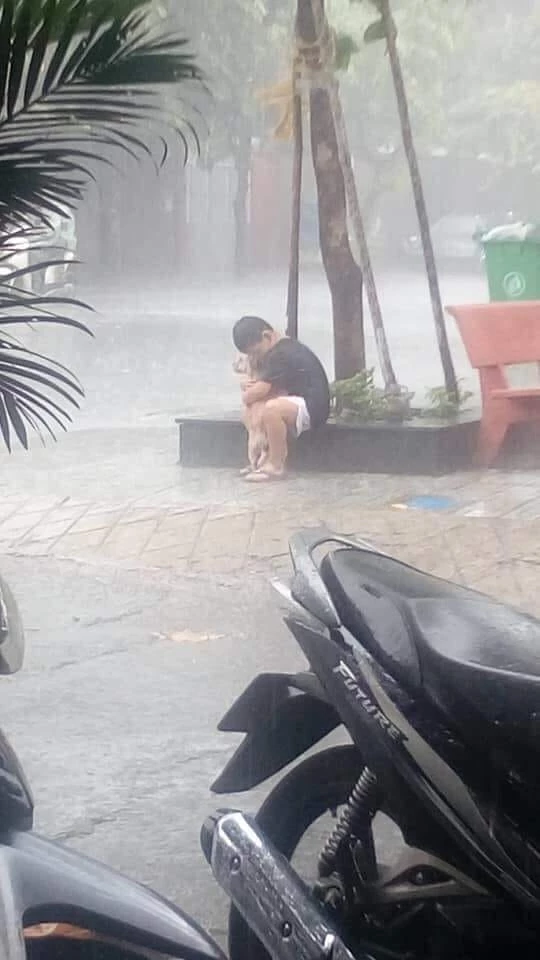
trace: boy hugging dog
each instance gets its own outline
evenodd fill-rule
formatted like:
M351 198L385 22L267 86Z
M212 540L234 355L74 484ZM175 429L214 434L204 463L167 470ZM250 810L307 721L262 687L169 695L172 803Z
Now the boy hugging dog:
M235 361L234 370L242 376L243 421L248 432L248 465L242 472L248 482L261 483L284 478L288 451L288 436L298 437L303 433L326 422L330 409L330 394L328 380L322 364L311 350L303 344L282 335L260 317L244 316L236 323L233 330L233 340L240 357Z

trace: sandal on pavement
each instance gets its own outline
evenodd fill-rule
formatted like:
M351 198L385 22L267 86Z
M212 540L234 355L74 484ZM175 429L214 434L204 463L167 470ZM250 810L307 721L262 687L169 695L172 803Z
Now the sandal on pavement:
M257 472L252 471L245 476L246 481L250 483L261 483L278 482L284 480L286 476L285 472L280 473L268 472L262 470Z

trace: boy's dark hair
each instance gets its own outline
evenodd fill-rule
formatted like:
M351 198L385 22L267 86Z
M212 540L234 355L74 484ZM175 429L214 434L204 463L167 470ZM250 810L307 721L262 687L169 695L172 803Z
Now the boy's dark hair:
M251 316L247 315L240 318L235 324L233 330L233 341L236 348L239 352L244 354L248 352L250 348L261 342L264 332L272 332L272 327L263 319L257 316Z

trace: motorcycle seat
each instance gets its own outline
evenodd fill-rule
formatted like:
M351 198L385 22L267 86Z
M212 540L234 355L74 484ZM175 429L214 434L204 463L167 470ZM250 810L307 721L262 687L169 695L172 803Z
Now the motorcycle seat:
M536 715L540 715L540 621L471 590L429 575L391 558L366 551L339 549L324 557L321 573L343 624L369 651L379 663L414 696L421 690L447 714L462 721L465 716L480 716L489 723L516 730L536 728Z

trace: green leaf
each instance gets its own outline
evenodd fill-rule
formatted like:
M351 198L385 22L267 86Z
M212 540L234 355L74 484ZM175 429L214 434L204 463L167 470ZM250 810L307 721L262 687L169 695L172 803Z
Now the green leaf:
M10 433L9 418L7 413L3 396L3 392L0 386L0 428L5 445L9 453L11 453L11 440Z
M8 328L24 323L28 325L47 323L68 326L90 333L87 327L78 320L65 315L64 310L71 307L85 308L86 304L64 297L36 297L16 285L26 275L35 273L36 265L20 270L14 270L0 280L0 435L7 449L11 450L12 440L15 436L24 448L28 446L28 427L42 436L44 431L54 438L56 426L64 430L71 419L68 407L79 407L78 398L84 396L82 388L77 379L61 364L25 346L10 333ZM9 252L5 244L0 256L2 263L9 262ZM48 260L41 263L38 268L43 270L54 261Z
M17 403L12 393L8 391L3 391L3 397L7 413L19 441L24 448L28 450L28 437L26 428Z
M359 48L353 37L349 33L338 32L335 38L335 48L336 54L335 61L336 69L346 71L349 67L352 57L359 52Z
M364 34L364 42L367 44L371 44L386 39L386 33L384 23L382 20L377 20L368 26Z
M46 95L56 82L57 77L69 48L77 31L80 27L85 11L85 4L84 0L80 0L69 12L68 18L64 25L61 35L56 44L45 78L43 85L43 93Z
M56 12L56 0L48 0L43 15L43 20L34 43L32 56L27 76L24 100L25 106L28 106L33 96L44 61L51 34Z
M184 96L185 83L196 80L204 90L201 73L184 39L166 30L147 32L149 0L0 0L0 237L0 260L4 274L0 281L0 436L9 450L15 436L24 447L28 447L28 428L54 436L54 429L70 421L69 407L77 407L84 390L71 372L53 360L24 346L11 331L25 325L52 323L90 332L85 324L69 314L86 305L68 298L35 297L23 289L25 277L58 261L44 261L41 265L4 273L11 263L10 238L14 241L40 221L46 225L51 214L63 215L80 201L87 183L95 177L90 161L111 164L118 148L138 159L143 153L162 163L166 159L170 134L181 139L187 156L188 143L199 147L194 123L198 109L187 109ZM156 91L158 86L167 87L167 100Z
M0 105L3 104L6 90L9 71L12 37L13 21L14 13L13 0L5 0L2 11L2 16L0 22Z
M21 83L24 73L30 35L32 26L33 0L23 0L17 17L15 21L12 40L11 59L7 103L7 114L10 119L14 114L21 91Z
M146 153L158 167L167 153L167 141L172 135L180 139L186 158L190 148L198 149L195 106L190 114L183 101L183 86L187 81L203 79L183 36L168 32L147 33L146 6L141 0L15 0L3 0L0 18L0 233L68 207L74 207L81 200L86 184L95 177L90 161L114 163L108 148L120 149L136 158ZM170 93L166 107L156 91L159 86L168 86Z

